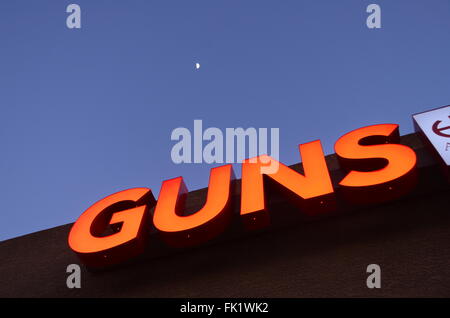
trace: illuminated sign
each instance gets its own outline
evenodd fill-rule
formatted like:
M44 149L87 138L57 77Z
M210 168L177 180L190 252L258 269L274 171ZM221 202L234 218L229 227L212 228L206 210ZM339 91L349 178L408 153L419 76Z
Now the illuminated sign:
M267 196L269 191L277 191L301 213L311 216L321 216L336 210L336 199L338 195L349 204L355 205L377 203L393 200L408 193L416 184L416 154L411 148L400 144L399 127L395 124L381 124L356 129L339 138L335 144L335 150L341 167L345 173L341 181L334 187L332 183L321 144L319 140L299 145L299 152L302 159L303 173L299 172L266 155L244 160L242 168L240 203L239 211L235 211L246 229L251 230L264 228L270 224L270 215L277 212L268 208ZM231 224L233 211L232 193L234 182L234 173L231 165L224 165L211 169L206 201L201 209L193 213L186 213L184 204L188 191L181 177L163 181L157 202L154 198L151 190L147 188L133 188L116 193L100 200L85 211L74 224L70 232L68 241L71 248L87 266L101 267L120 263L142 253L146 246L152 224L159 233L162 240L168 245L174 247L186 247L201 244L221 234ZM268 171L262 167L276 162L278 169ZM154 207L153 216L149 211Z
M82 262L93 267L101 267L106 265L119 263L142 253L145 247L150 227L148 209L155 205L155 200L150 189L144 188L135 188L122 191L111 195L97 202L85 211L74 224L70 232L69 239L69 245L77 254ZM105 230L109 224L121 225L117 232L113 234L105 234Z
M418 130L425 139L428 145L433 147L436 153L440 158L447 173L450 181L450 105L413 115L413 118L416 130Z

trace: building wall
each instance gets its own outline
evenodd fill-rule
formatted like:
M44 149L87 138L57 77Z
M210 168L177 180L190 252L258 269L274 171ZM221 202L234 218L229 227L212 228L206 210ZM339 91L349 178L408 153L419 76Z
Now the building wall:
M263 232L246 234L234 223L233 227L219 239L204 246L185 250L175 250L165 247L153 233L148 251L137 260L105 271L89 271L82 265L82 289L70 289L66 288L66 268L68 264L79 263L75 254L68 248L67 239L71 224L65 225L5 241L0 243L0 297L373 297L450 297L450 229L449 186L437 164L416 135L412 134L402 137L402 142L412 147L418 153L420 178L417 188L409 195L397 201L379 205L354 209L346 213L308 222L298 219L280 219L274 226ZM373 263L381 265L382 289L367 289L366 284L366 266ZM198 208L203 202L207 189L191 192L187 201L191 209ZM336 183L341 173L338 169L336 156L327 156L327 162ZM289 205L278 204L280 215L296 215ZM293 165L294 169L300 169L300 165Z

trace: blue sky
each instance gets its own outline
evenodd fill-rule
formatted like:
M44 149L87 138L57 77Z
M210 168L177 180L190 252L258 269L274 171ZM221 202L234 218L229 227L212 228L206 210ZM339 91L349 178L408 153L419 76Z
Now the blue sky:
M326 153L330 153L337 138L348 131L365 125L390 122L400 124L402 134L413 132L411 114L450 103L450 4L448 0L421 1L413 0L379 1L350 0L272 1L256 0L158 1L6 0L0 2L0 143L0 191L3 204L0 215L0 240L6 239L75 221L80 214L94 202L111 193L135 186L149 186L157 196L162 181L182 175L190 190L206 187L211 164L173 164L169 153L175 142L170 140L171 131L180 126L192 129L194 119L202 119L204 127L273 127L280 128L280 158L284 164L299 162L297 144L322 139ZM366 7L371 3L380 4L382 11L382 29L371 30L366 27ZM82 11L82 28L78 30L66 28L66 5L78 3ZM194 63L200 63L202 67L196 71Z

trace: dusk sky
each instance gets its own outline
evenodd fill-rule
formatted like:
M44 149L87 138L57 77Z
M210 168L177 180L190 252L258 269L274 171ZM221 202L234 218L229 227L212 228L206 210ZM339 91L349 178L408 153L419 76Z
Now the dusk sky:
M190 191L207 186L210 168L219 164L174 164L171 158L171 150L176 142L169 138L176 127L185 127L192 131L195 119L203 120L204 129L215 126L225 132L225 128L280 128L280 160L287 165L299 162L298 144L320 139L327 154L333 153L334 142L346 132L369 124L398 123L402 135L413 132L411 114L450 104L450 0L398 0L339 0L281 1L247 0L167 1L5 0L0 2L0 143L0 189L2 204L0 219L0 241L75 221L91 204L109 194L132 187L150 187L157 198L162 180L183 176ZM68 29L66 8L71 2L81 6L81 29ZM381 29L368 29L366 6L376 2L381 8ZM239 165L235 165L235 174L240 175Z

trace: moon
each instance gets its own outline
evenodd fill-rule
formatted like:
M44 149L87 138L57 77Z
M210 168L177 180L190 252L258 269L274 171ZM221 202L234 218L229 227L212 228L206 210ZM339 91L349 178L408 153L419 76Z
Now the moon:
M199 69L200 68L200 64L198 63L196 63L195 66L196 69Z

